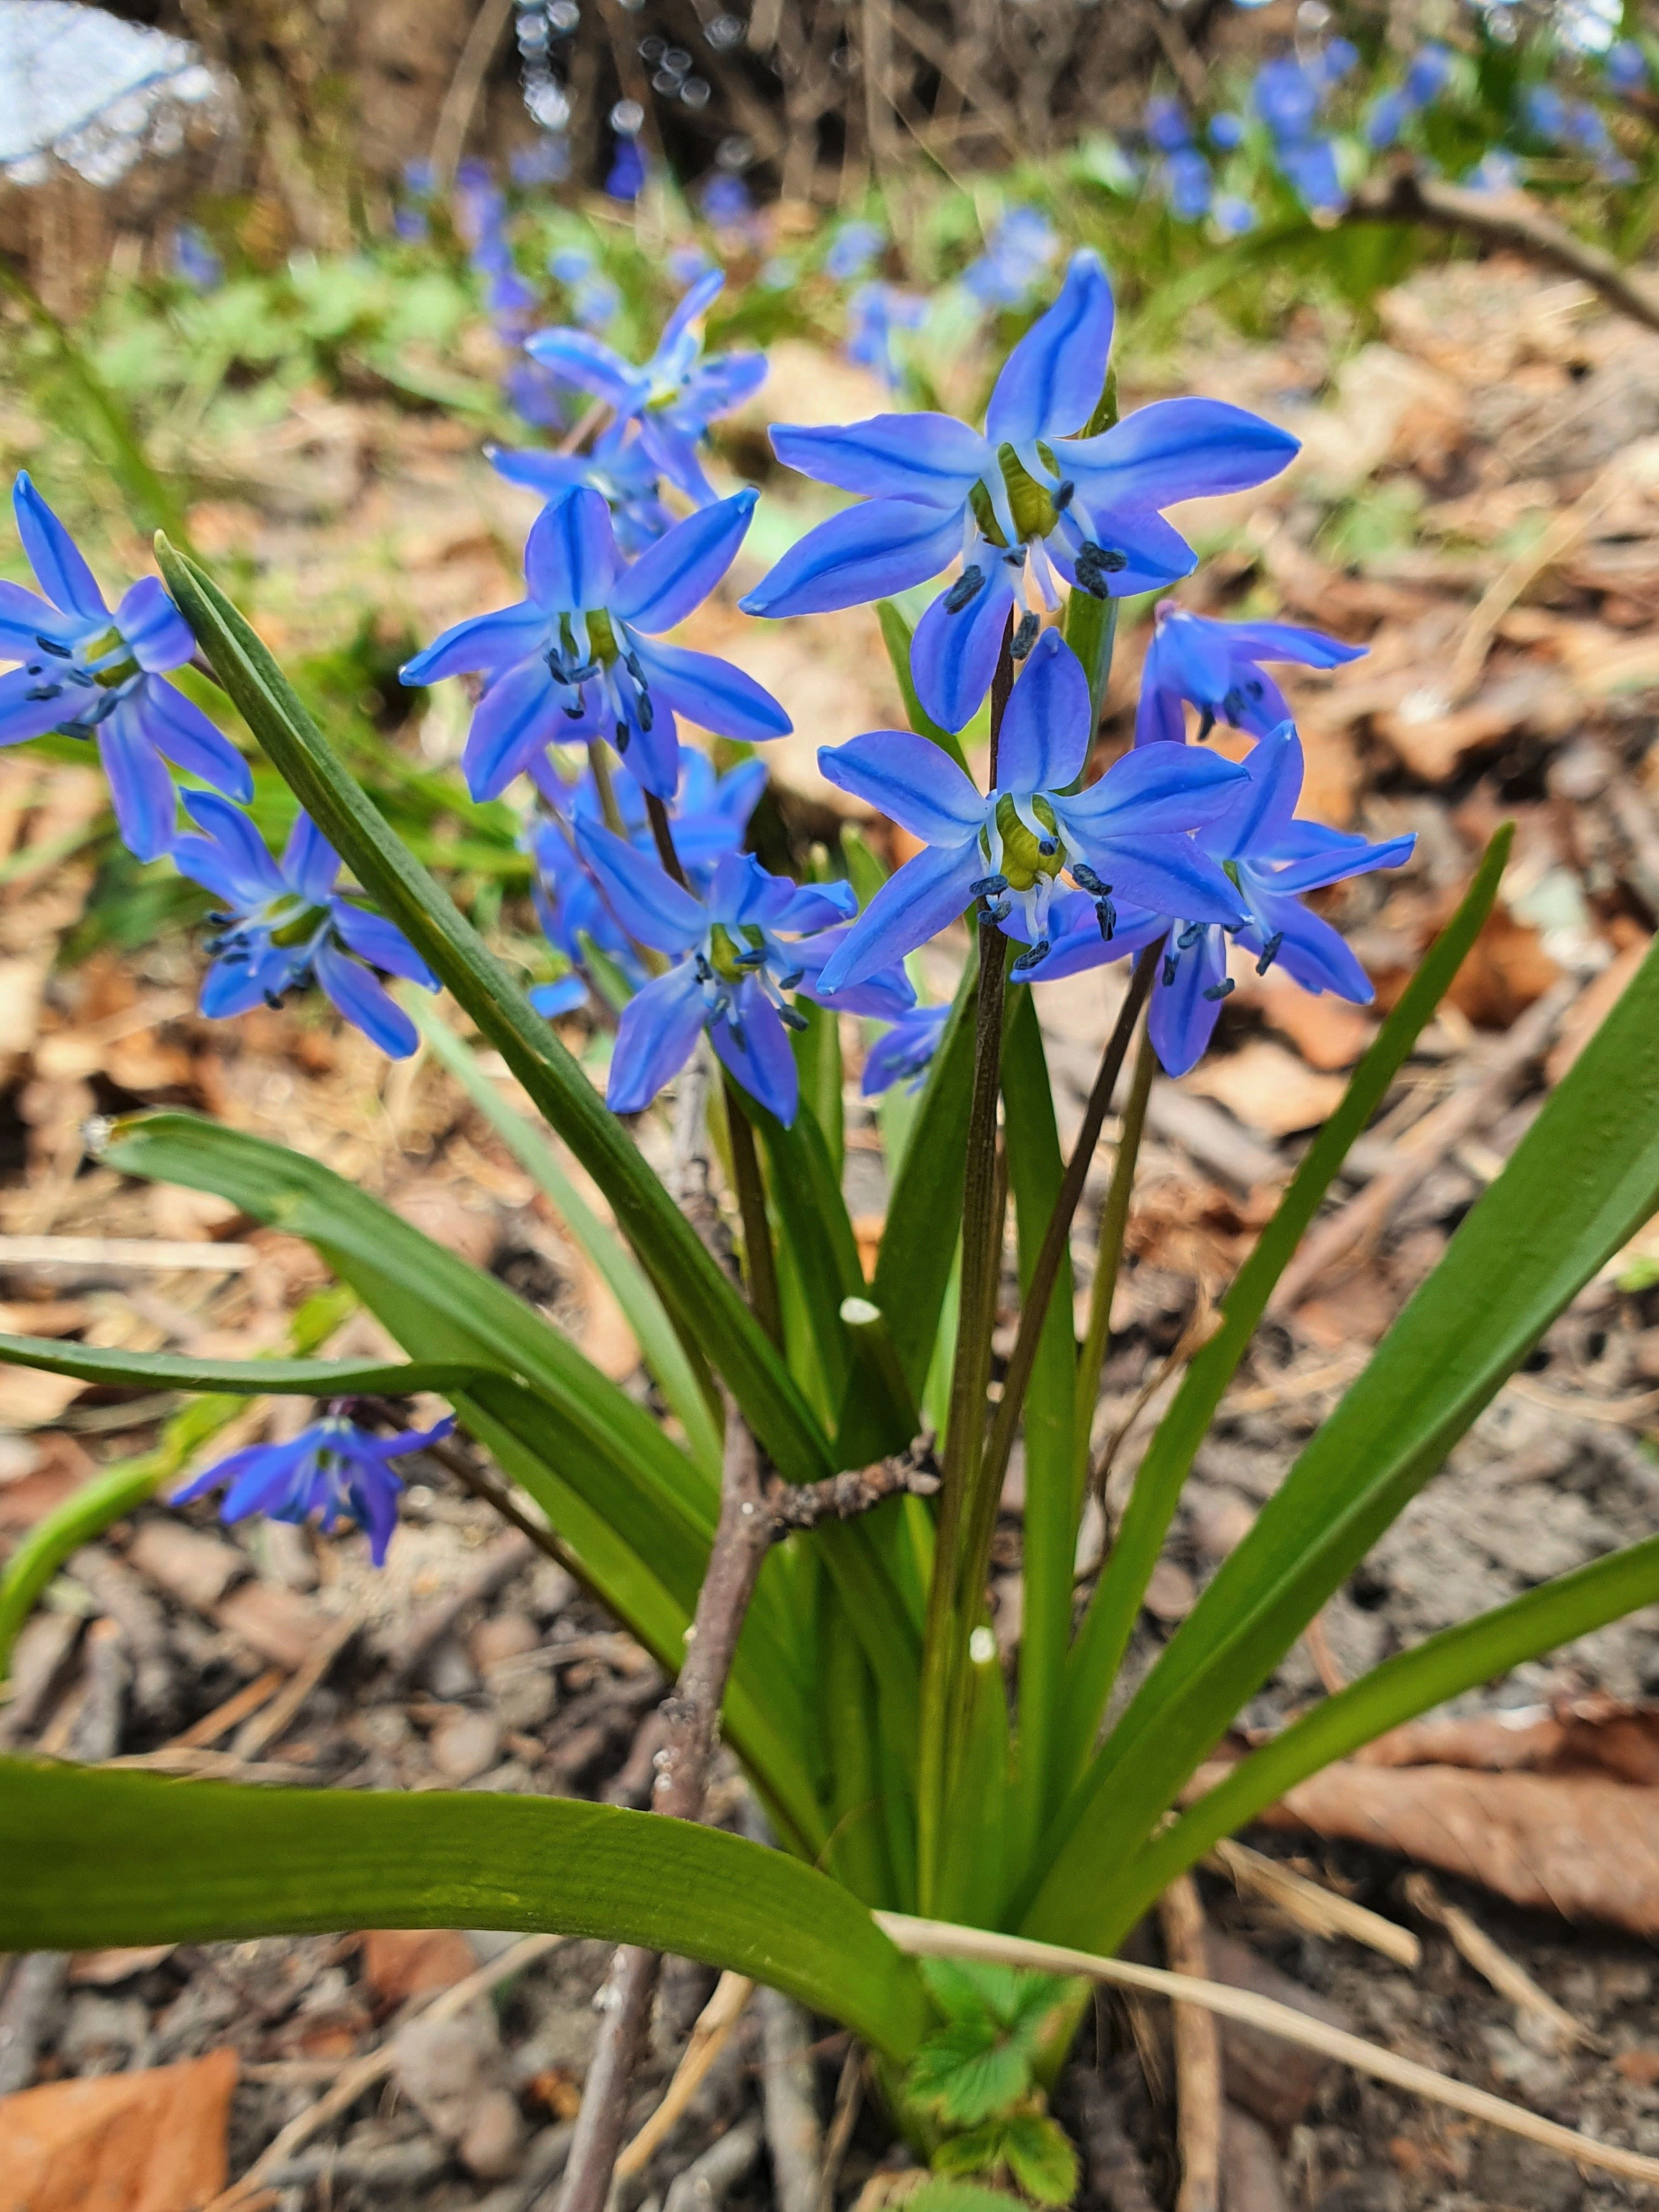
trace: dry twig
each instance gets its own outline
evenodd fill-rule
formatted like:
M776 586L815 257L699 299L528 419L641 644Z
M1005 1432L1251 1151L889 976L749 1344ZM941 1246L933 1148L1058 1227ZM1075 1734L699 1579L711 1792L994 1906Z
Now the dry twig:
M1175 2212L1218 2212L1223 2093L1220 2037L1215 2016L1200 2006L1178 2002L1174 2008L1174 2041L1181 2179ZM1176 1974L1202 1980L1207 1972L1203 1909L1194 1881L1184 1874L1170 1885L1158 1902L1158 1918L1170 1967Z
M661 2101L617 2158L614 2172L619 2180L641 2172L684 2113L732 2036L756 1985L748 1978L728 1970L720 1975L714 1990L694 2026L685 2051Z
M1502 1996L1547 2024L1555 2039L1562 2045L1591 2045L1595 2039L1583 2025L1552 1998L1468 1914L1443 1899L1428 1875L1418 1869L1408 1875L1404 1887L1407 1900L1417 1911L1443 1928L1461 1955Z
M1413 1931L1319 1885L1276 1860L1229 1838L1217 1844L1205 1863L1233 1881L1239 1889L1265 1899L1298 1927L1321 1936L1342 1936L1362 1944L1413 1971L1421 1964L1421 1943Z

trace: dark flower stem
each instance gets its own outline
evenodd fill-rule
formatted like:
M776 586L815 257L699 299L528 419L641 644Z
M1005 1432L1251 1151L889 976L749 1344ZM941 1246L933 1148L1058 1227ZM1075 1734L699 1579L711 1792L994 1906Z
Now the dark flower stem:
M1023 1303L1018 1328L984 1456L983 1486L1000 1492L1034 1364L1047 1310L1099 1135L1138 1019L1152 988L1162 951L1162 939L1139 955L1122 1009L1106 1046Z
M1080 1500L1087 1482L1091 1455L1091 1435L1110 1326L1110 1312L1120 1271L1134 1173L1157 1060L1150 1038L1143 1034L1124 1115L1111 1182L1100 1217L1088 1326L1078 1363L1074 1421L1076 1494Z
M647 817L662 866L672 879L684 887L689 887L688 879L673 837L672 823L665 802L653 793L647 792L645 795Z
M968 1641L981 1608L974 1559L973 1532L983 1516L980 1504L985 1408L1000 1267L1006 1184L999 1163L998 1115L1007 940L997 925L983 921L979 929L979 978L974 1068L965 1165L959 1322L951 1391L938 1533L922 1654L918 1766L918 1875L920 1910L930 1911L940 1869L958 1715L966 1676ZM990 788L996 788L1000 728L1014 678L1012 614L1005 631L991 694Z
M753 1131L740 1090L727 1073L724 1079L730 1160L743 1231L744 1272L750 1303L758 1322L771 1340L781 1350L783 1337L780 1291L766 1205L765 1192Z

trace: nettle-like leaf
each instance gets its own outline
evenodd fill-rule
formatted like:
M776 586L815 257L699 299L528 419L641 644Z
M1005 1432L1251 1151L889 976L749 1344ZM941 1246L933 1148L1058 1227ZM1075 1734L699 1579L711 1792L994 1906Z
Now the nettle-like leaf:
M1016 2115L1003 2126L1002 2154L1014 2181L1025 2194L1042 2203L1068 2204L1077 2191L1080 2177L1075 2149L1058 2124L1048 2114L1031 2112Z
M1030 2095L1045 2024L1066 1991L1063 1980L1000 1966L934 1959L922 1961L923 1978L945 2016L944 2025L924 2039L906 2080L906 2097L949 2126L967 2128L1009 2112Z
M902 2200L902 2212L1008 2212L1016 2201L1009 2194L973 2183L939 2176L928 2179Z

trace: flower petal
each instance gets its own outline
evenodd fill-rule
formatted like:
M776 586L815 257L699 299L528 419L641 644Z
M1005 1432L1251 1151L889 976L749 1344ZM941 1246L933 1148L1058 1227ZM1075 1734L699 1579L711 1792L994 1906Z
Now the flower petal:
M628 1003L620 1018L607 1081L606 1103L617 1114L641 1112L688 1060L704 1024L707 1008L693 963L688 960L650 981Z
M1162 971L1155 982L1148 1019L1149 1036L1165 1073L1175 1078L1188 1073L1206 1049L1219 1015L1221 999L1206 998L1204 994L1225 980L1225 939L1212 928L1197 943L1179 954L1173 979L1166 984Z
M106 604L89 568L68 532L24 471L20 471L14 484L14 507L19 535L34 574L49 599L64 612L85 617L106 615Z
M532 333L525 342L525 351L565 381L607 402L620 413L634 413L649 390L641 372L603 341L575 328L559 327Z
M1368 646L1350 644L1317 631L1294 625L1262 622L1221 625L1234 653L1255 660L1289 662L1326 669L1351 662L1368 653Z
M31 661L40 658L38 640L42 634L67 644L81 625L65 625L61 611L39 595L13 582L0 580L0 658Z
M252 799L253 784L248 763L227 736L194 703L160 676L148 676L116 713L136 714L146 740L176 766L245 805Z
M280 863L283 882L313 903L322 904L329 899L339 873L340 859L312 818L302 811L295 818Z
M1020 444L1079 430L1085 427L1103 394L1113 331L1114 309L1110 285L1098 256L1086 248L1074 255L1059 297L1014 348L997 379L987 411L986 433L991 442Z
M822 990L835 994L866 979L922 945L961 914L969 902L969 887L983 871L985 865L975 842L953 847L932 847L910 859L882 886L820 975Z
M721 1061L750 1096L787 1127L792 1125L799 1105L799 1078L795 1060L784 1024L769 1000L753 985L739 986L735 1009L739 1014L740 1030L727 1017L711 1024L711 1040Z
M201 1014L210 1019L229 1018L264 1003L264 991L261 969L255 963L218 959L212 962L203 980L198 1003ZM173 858L184 872L214 890L219 888L200 866L185 866L181 856L188 848L200 848L204 854L212 850L205 840L184 836L174 846Z
M22 742L55 729L70 720L85 693L74 687L61 687L19 667L0 677L0 746Z
M641 416L635 430L640 449L654 468L698 507L714 503L716 495L705 472L697 449L700 432L665 414L653 413Z
M463 769L471 797L481 801L496 797L535 754L567 734L587 735L586 725L573 723L561 710L558 696L544 661L530 657L506 672L485 693L474 713L462 757Z
M1159 741L1184 744L1187 738L1186 716L1182 696L1179 691L1149 684L1145 678L1138 704L1133 743L1136 747Z
M399 681L407 687L424 686L460 672L494 672L519 663L533 652L545 628L547 615L533 600L526 599L499 611L454 624L399 669Z
M1237 860L1270 858L1293 817L1304 781L1304 757L1294 726L1286 722L1273 733L1258 740L1243 764L1247 782L1236 789L1225 813L1212 820L1203 843L1219 857Z
M679 954L698 943L708 926L708 915L698 900L635 848L599 825L578 817L574 832L581 857L592 871L617 920L629 934L658 951Z
M193 657L196 641L186 621L155 578L146 577L132 584L122 599L116 611L115 622L142 669L153 672L183 665Z
M729 568L749 527L759 493L750 487L685 519L648 549L623 574L610 595L612 611L630 625L654 634L670 630L684 620L711 592Z
M940 574L961 550L961 509L944 510L890 499L877 499L834 515L806 533L738 605L746 612L775 617L834 611L902 591Z
M380 971L402 977L434 991L440 988L437 978L400 929L390 921L340 899L331 902L334 927L351 954Z
M550 1019L577 1010L587 1005L590 989L582 975L574 970L549 983L532 987L527 994L530 1003L537 1012Z
M146 734L132 702L124 702L98 729L100 755L123 841L139 860L153 860L169 852L176 834L178 796L163 760Z
M1177 501L1250 488L1279 473L1299 449L1299 441L1251 412L1217 400L1188 397L1152 402L1095 437L1057 442L1054 450L1062 475L1074 478L1087 504L1099 507L1161 508Z
M1375 996L1373 985L1348 944L1332 926L1287 896L1256 900L1251 925L1238 933L1240 942L1260 955L1271 938L1279 938L1273 961L1298 984L1316 994L1329 991L1355 1004L1370 1004Z
M183 794L185 811L211 842L219 881L196 873L195 865L187 865L185 854L195 863L197 839L181 838L174 856L178 865L216 891L222 884L228 884L238 906L252 907L281 892L286 887L274 860L246 813L215 793L190 791Z
M834 1011L875 1019L894 1019L915 1006L915 992L902 962L896 962L835 993L823 989L821 972L845 940L847 931L843 927L823 930L791 948L804 973L797 993Z
M921 617L911 642L911 671L919 700L927 713L943 727L954 732L963 728L978 709L990 687L1015 593L1012 571L1006 562L988 556L992 564L974 597L965 606L952 609L950 592L939 594Z
M1124 838L1141 834L1185 831L1217 820L1245 788L1245 771L1220 755L1183 744L1131 749L1085 791L1054 800L1056 817L1064 830L1083 836Z
M733 410L762 387L770 369L766 356L758 350L733 352L707 357L688 374L676 412L684 418L709 422Z
M618 565L608 504L598 491L580 485L545 507L532 528L525 550L525 570L531 597L545 611L603 607L608 600Z
M1111 939L1102 937L1094 899L1079 893L1066 893L1056 898L1051 906L1049 925L1050 951L1036 969L1026 971L1028 981L1056 981L1133 955L1168 932L1168 917L1120 903ZM1012 935L1018 908L1013 910L1004 932Z
M536 449L506 448L491 444L484 447L484 456L493 468L507 480L540 492L547 498L553 498L586 481L591 462L586 455L563 454Z
M1293 860L1287 866L1271 872L1273 891L1296 895L1382 868L1402 866L1410 857L1415 844L1414 835L1407 834L1375 845L1359 838L1342 839L1340 846L1327 845L1319 852Z
M726 272L717 265L711 265L695 278L673 309L664 325L653 359L665 359L675 352L677 342L693 323L704 315L724 288Z
M319 945L313 960L317 981L336 1009L391 1059L409 1058L416 1050L420 1038L411 1019L365 968L330 944Z
M1089 684L1079 660L1056 628L1042 631L1013 686L1003 720L999 743L997 781L1000 789L1021 794L1062 788L1081 774L1090 750L1091 732Z
M911 732L890 730L866 732L836 747L821 747L817 757L820 770L833 785L868 803L929 846L957 847L972 839L985 819L987 802L962 769L934 743Z
M680 748L676 717L663 697L657 698L651 728L646 731L635 719L621 734L612 730L610 733L635 783L641 789L667 801L672 799L678 778Z
M994 463L994 449L984 437L954 418L941 413L883 414L849 425L824 427L773 424L769 434L777 459L805 476L866 496L882 496L958 513L975 480Z
M1191 573L1197 564L1197 556L1179 532L1154 510L1097 509L1094 518L1106 546L1123 556L1125 566L1103 576L1107 597L1117 599L1162 588ZM1046 541L1050 556L1068 583L1076 584L1074 555L1055 532Z
M1245 902L1230 878L1188 836L1137 835L1122 842L1097 837L1081 841L1085 857L1117 898L1150 910L1191 921L1237 925L1245 917Z
M718 735L747 742L763 742L787 733L793 726L774 696L746 673L717 657L651 639L641 638L633 641L654 701L658 696L676 712ZM671 795L678 775L678 757L674 758L667 787Z

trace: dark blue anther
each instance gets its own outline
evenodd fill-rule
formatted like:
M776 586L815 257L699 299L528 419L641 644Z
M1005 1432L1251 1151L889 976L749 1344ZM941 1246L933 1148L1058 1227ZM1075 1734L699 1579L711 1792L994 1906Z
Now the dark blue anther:
M781 1018L786 1026L793 1030L805 1032L810 1026L807 1018L793 1007L783 1006L777 1009Z
M1030 971L1041 963L1048 954L1051 949L1050 940L1044 939L1032 945L1013 962L1011 972L1016 975Z
M1219 1001L1232 993L1237 987L1234 979L1228 977L1218 983L1206 988L1202 994L1204 999L1210 1001Z
M1166 953L1162 965L1162 981L1165 988L1172 987L1176 979L1179 955Z
M1102 895L1109 891L1112 887L1103 880L1087 862L1073 861L1070 866L1070 872L1076 884L1085 891L1092 895Z
M1102 896L1096 901L1096 911L1103 939L1109 942L1115 933L1117 918L1115 906L1110 897Z
M1011 657L1017 661L1024 659L1029 654L1036 640L1040 628L1039 619L1035 613L1028 611L1022 617L1011 644Z
M1200 725L1197 732L1197 740L1201 742L1208 738L1215 726L1217 716L1213 709L1206 707L1201 710Z
M1051 494L1052 503L1057 514L1063 514L1072 503L1076 489L1074 481L1064 479Z
M968 606L979 592L985 581L984 572L978 565L972 565L967 568L945 594L944 604L947 613L953 614L959 612Z
M1007 877L1000 873L992 873L975 881L969 888L969 896L974 899L982 899L1006 890L1009 888Z
M61 684L48 683L27 687L24 697L30 701L52 701L60 696L64 688Z
M1190 922L1184 926L1176 939L1177 948L1182 951L1189 949L1201 939L1208 925L1197 922Z
M35 641L41 650L54 657L67 659L73 658L72 648L43 634L37 634Z
M1283 942L1284 933L1283 930L1273 933L1265 942L1257 963L1256 971L1259 975L1265 974L1276 957Z
M805 970L798 966L796 969L779 976L777 980L779 988L782 989L793 989L802 981Z

